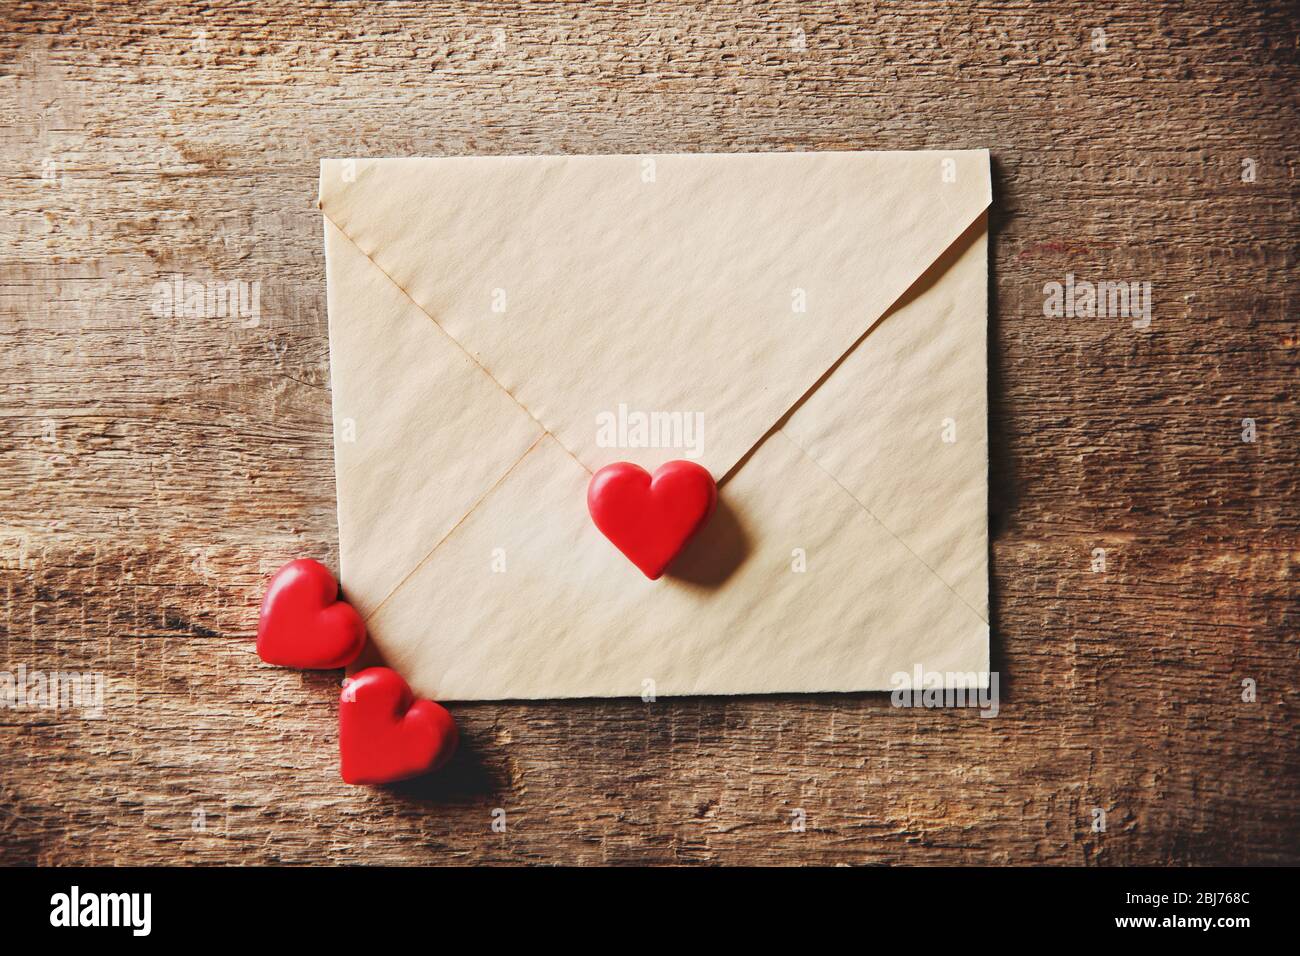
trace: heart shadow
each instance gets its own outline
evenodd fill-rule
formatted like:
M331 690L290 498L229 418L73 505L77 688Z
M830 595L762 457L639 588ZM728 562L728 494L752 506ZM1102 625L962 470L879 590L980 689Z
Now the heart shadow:
M737 514L724 498L720 497L714 513L703 529L689 542L667 570L666 575L674 580L704 588L717 588L733 575L749 555L751 546L750 538Z
M501 792L507 784L499 768L486 762L483 754L476 742L462 734L457 750L446 766L435 772L399 782L383 785L379 788L401 801L416 804L440 804L473 802L487 796Z

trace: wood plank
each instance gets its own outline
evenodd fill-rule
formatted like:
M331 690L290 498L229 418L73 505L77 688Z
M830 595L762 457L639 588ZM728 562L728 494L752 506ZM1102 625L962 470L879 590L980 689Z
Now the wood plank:
M1291 4L1013 2L997 5L796 2L524 5L99 3L62 0L0 7L0 230L0 416L0 666L103 672L107 681L105 717L0 708L0 863L318 862L817 863L1300 863L1300 775L1297 771L1296 198L1297 17ZM895 710L885 695L468 705L457 708L466 750L444 776L379 792L349 788L336 779L334 674L300 674L261 666L250 642L265 576L294 555L337 558L321 226L314 204L320 156L977 147L995 155L991 357L994 658L1003 678L1001 713ZM1066 277L1153 283L1153 322L1044 316L1044 285ZM178 273L203 282L260 282L260 322L154 314L154 285ZM1095 548L1106 549L1106 571L1089 570Z

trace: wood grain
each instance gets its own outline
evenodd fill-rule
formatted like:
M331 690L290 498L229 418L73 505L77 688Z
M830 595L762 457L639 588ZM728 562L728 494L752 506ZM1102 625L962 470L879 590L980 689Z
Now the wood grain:
M0 710L0 863L29 863L1262 863L1300 862L1297 678L1296 201L1297 12L1293 4L1019 2L971 5L865 2L439 4L115 3L0 3L0 189L4 253L0 271L0 583L0 666L103 672L109 687L102 721L68 711ZM250 642L265 576L291 556L337 554L321 225L314 203L320 156L991 147L995 158L991 342L994 656L1004 682L1001 712L893 710L886 695L458 706L467 749L444 777L378 792L347 787L336 778L334 674L302 674L261 666ZM1043 285L1066 277L1153 282L1153 323L1043 316ZM150 310L153 285L177 272L201 281L260 281L262 320L160 318ZM1106 549L1106 571L1090 571L1094 548Z

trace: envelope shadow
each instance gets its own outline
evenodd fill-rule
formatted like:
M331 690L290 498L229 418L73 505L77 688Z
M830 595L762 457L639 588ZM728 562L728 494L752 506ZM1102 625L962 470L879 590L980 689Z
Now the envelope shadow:
M1012 695L1011 676L1007 667L1006 642L1001 628L1002 608L1001 570L993 544L1008 530L1021 497L1021 487L1016 471L1011 432L1013 426L1010 403L1007 398L1008 386L1006 365L1001 344L1004 338L999 303L997 277L997 242L1010 220L1012 205L1004 200L1010 188L1007 172L997 156L990 156L993 197L988 216L989 263L988 268L988 310L987 377L989 461L988 507L989 511L989 590L990 668L1000 674L999 693L1002 700L1010 700Z
M715 512L706 525L688 544L666 572L668 577L704 588L718 588L743 564L750 552L751 541L737 514L724 497L720 497Z

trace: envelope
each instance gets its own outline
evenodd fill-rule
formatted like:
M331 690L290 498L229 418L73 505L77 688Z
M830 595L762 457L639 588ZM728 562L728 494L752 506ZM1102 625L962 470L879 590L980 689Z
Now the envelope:
M342 588L369 628L366 664L383 662L403 674L418 695L447 700L743 694L893 689L902 675L939 675L945 686L985 686L988 667L986 330L988 153L979 150L627 156L541 156L323 160L321 166ZM649 581L592 525L584 496L593 471L618 460L649 468L683 457L705 466L719 483L719 510L658 581Z

